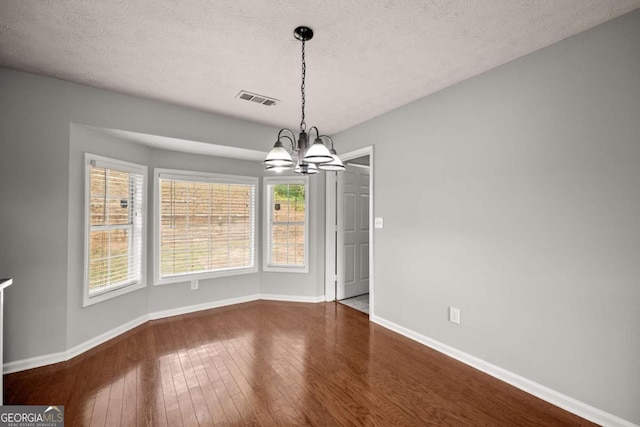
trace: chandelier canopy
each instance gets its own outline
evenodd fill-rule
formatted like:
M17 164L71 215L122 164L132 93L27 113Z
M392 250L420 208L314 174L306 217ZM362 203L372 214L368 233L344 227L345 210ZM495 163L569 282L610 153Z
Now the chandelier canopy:
M345 171L345 166L338 156L334 147L333 140L329 136L321 134L316 126L311 127L307 134L305 118L305 83L306 77L305 42L311 40L313 36L313 32L309 27L301 26L294 29L294 35L302 44L301 56L302 60L301 107L301 115L300 132L297 140L294 132L288 128L284 128L279 131L276 143L273 148L268 154L264 162L267 171L278 172L292 169L296 173L305 175L316 174L319 170L334 171ZM315 130L316 137L313 144L309 145L309 138ZM330 148L325 147L325 139L330 143Z

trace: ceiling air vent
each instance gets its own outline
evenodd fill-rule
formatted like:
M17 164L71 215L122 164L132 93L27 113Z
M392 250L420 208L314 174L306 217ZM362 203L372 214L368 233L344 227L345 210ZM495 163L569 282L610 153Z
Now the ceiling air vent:
M236 97L240 99L253 102L267 106L274 106L279 100L262 95L260 95L250 92L241 90Z

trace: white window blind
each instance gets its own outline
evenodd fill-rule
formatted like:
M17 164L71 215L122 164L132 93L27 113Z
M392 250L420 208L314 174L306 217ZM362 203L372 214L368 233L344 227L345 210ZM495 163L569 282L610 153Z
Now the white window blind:
M265 257L266 261L265 270L282 271L308 271L307 261L308 257L308 207L307 192L308 180L304 178L288 177L270 178L265 178L266 195L266 240Z
M156 282L161 283L168 283L195 278L215 277L216 275L241 273L255 270L255 216L256 178L229 177L220 175L198 176L197 174L179 175L167 173L158 173L159 190L159 230L158 234L159 246L158 254L159 273Z
M146 167L130 163L113 160L87 154L86 159L86 218L87 224L85 264L85 306L93 298L125 288L145 286L143 268L145 207L146 193Z

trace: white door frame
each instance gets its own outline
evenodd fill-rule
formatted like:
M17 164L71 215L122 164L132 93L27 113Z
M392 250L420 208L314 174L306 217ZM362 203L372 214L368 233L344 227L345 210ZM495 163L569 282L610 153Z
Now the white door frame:
M335 288L336 274L336 213L337 209L336 202L336 183L336 173L326 173L326 194L325 255L325 301L334 301L336 298ZM369 315L373 317L374 303L374 215L374 146L368 146L363 148L340 155L340 158L344 161L368 155L370 160L369 191L369 286Z

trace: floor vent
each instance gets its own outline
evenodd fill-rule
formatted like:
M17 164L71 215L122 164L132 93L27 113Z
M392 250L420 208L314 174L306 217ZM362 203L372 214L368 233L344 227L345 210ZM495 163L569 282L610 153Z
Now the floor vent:
M279 100L262 95L260 95L247 91L241 90L236 97L240 99L253 102L267 106L274 106Z

